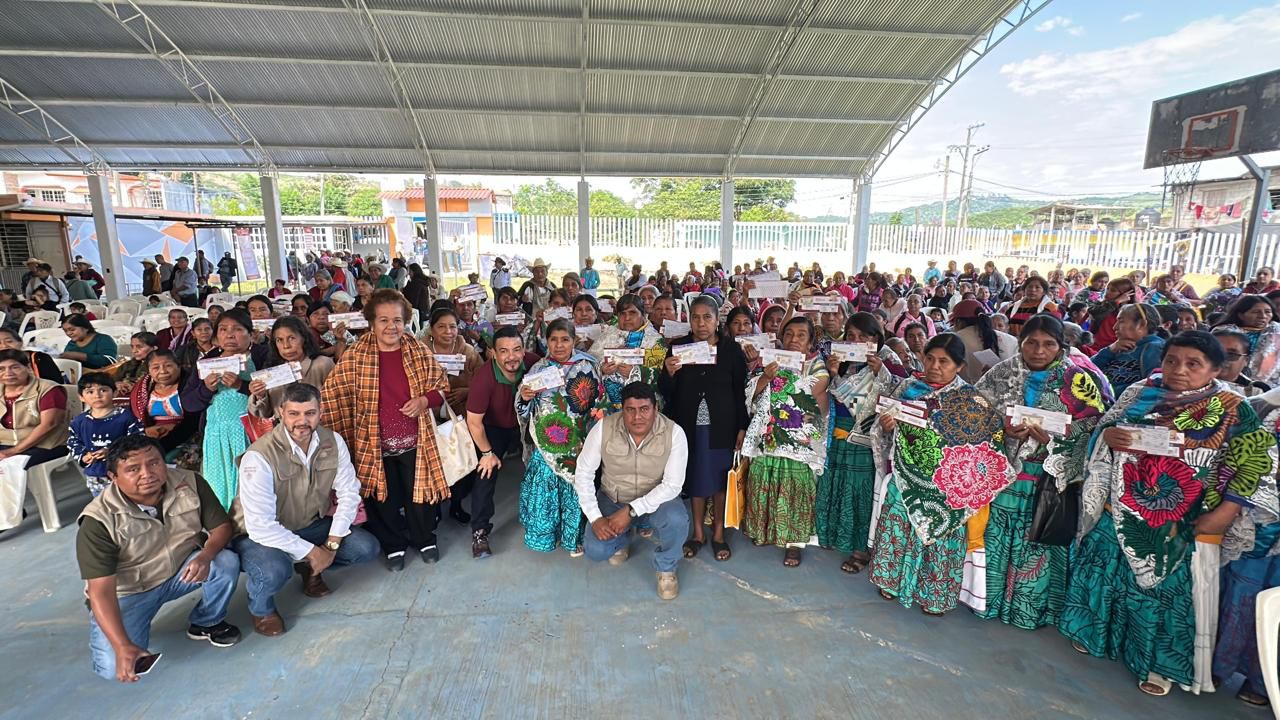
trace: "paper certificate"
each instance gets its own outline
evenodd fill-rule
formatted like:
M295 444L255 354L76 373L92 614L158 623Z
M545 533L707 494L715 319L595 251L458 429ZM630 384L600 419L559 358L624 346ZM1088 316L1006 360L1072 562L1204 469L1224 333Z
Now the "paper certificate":
M765 334L761 334L740 336L736 339L739 344L744 345L748 345L754 348L758 351L768 348L773 348L775 345L775 336L772 332Z
M663 337L670 339L680 338L690 334L690 324L685 322L680 322L672 320L666 320L663 324L661 332Z
M706 341L702 341L672 347L672 352L680 361L681 365L709 365L714 363L713 349Z
M223 356L202 359L197 362L197 370L201 378L207 378L212 374L221 374L226 372L239 373L246 368L246 356L242 354Z
M550 322L557 319L563 319L572 320L572 310L568 307L558 307L556 308L548 308L544 311L543 316L544 322Z
M832 342L830 351L832 356L841 362L866 362L869 357L877 354L877 346L873 343L845 342Z
M599 312L604 313L613 313L613 308L612 301L606 298L598 298L597 303Z
M761 362L766 366L776 361L780 368L786 368L797 372L803 370L804 354L799 352L793 351L781 350L770 348L763 348L759 350Z
M602 331L603 326L599 324L584 326L576 326L575 330L578 339L585 339L594 340L598 339Z
M788 296L790 288L790 284L784 281L756 281L754 287L749 290L749 297L754 298L784 298Z
M460 292L459 300L463 302L471 301L474 302L483 302L487 300L487 293L483 287L475 284L471 284L457 288Z
M341 324L345 326L348 330L355 329L367 329L369 325L367 320L361 312L349 312L347 313L338 313L329 315L329 320L331 327Z
M607 362L637 366L643 364L645 352L642 348L631 349L627 348L613 348L603 350L603 359Z
M801 312L835 313L840 311L841 297L822 295L814 295L801 298L800 305Z
M530 388L536 392L558 388L564 386L564 379L560 369L556 367L548 367L539 372L531 374L525 376L522 385Z
M753 280L758 283L760 282L781 281L781 276L779 272L775 271L767 271L749 276L749 279Z
M298 381L303 377L300 362L288 362L267 369L256 371L250 374L251 380L264 382L267 390L288 385Z
M1128 433L1130 437L1130 449L1134 451L1152 455L1171 457L1179 457L1186 437L1181 433L1168 428L1153 426L1119 425L1118 427Z
M525 315L518 312L516 313L500 313L495 316L494 324L498 326L521 326L525 324Z
M458 376L465 367L466 356L462 354L436 354L434 357L439 364L443 367L448 375Z
M1007 409L1006 414L1010 420L1010 424L1016 427L1022 425L1029 427L1038 427L1050 434L1065 436L1073 418L1069 414L1018 405Z
M275 322L275 318L267 318L265 319L253 319L252 321L253 329L261 332L270 332Z
M898 421L918 427L927 427L928 423L927 417L928 413L927 406L916 402L899 400L881 396L877 401L877 409L881 415L886 415Z

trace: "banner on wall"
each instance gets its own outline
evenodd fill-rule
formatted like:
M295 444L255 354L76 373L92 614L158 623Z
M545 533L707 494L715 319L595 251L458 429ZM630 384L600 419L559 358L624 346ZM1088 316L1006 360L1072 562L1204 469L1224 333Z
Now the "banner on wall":
M235 230L236 243L239 250L241 269L246 280L259 280L262 276L253 245L250 228L238 226Z
M221 229L206 229L197 234L180 221L116 218L117 233L124 268L119 269L131 291L140 290L142 283L142 259L153 260L157 254L171 262L180 257L187 257L193 263L197 249L204 250L206 257L218 258L232 249L229 231ZM66 216L70 257L79 255L99 269L103 270L93 217Z

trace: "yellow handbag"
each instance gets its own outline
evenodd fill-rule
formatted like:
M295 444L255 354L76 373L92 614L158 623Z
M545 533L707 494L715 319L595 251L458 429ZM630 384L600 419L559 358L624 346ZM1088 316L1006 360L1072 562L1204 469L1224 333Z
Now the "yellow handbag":
M725 519L725 528L739 528L745 514L747 469L750 461L735 454L735 461L727 476Z

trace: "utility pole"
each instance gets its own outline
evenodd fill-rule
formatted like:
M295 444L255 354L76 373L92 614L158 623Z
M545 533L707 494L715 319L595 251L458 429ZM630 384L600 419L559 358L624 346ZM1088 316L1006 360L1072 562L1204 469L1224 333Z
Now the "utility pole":
M950 170L950 161L951 153L949 149L943 161L943 185L941 215L941 226L945 229L947 225L948 186Z
M325 190L325 176L322 172L320 179L319 215L323 217L326 213Z
M965 206L969 192L968 183L969 173L970 153L973 148L973 134L985 124L983 123L976 123L968 127L966 133L966 140L964 145L953 145L948 147L948 153L955 152L960 153L962 160L962 167L960 173L961 186L959 191L958 226L962 225L964 220Z
M962 228L967 227L969 218L971 194L976 165L979 157L990 149L990 146L984 146L975 150L972 160L969 166L969 171L963 203L961 211L961 220L960 224Z

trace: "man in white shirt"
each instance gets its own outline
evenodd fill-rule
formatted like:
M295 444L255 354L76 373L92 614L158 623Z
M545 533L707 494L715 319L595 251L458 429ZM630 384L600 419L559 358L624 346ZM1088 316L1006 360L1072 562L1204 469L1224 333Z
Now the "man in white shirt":
M341 437L321 425L320 393L312 384L296 383L286 387L277 413L279 422L274 429L251 445L240 459L238 496L232 505L232 515L238 536L232 545L248 578L249 607L256 632L270 637L284 633L285 627L273 600L296 569L302 577L304 594L315 599L331 593L320 576L326 568L367 562L380 555L379 543L370 532L351 527L360 504L359 485L347 446ZM330 518L331 494L337 499Z
M676 567L689 531L689 514L679 496L684 483L688 453L687 437L681 427L659 412L653 388L642 382L632 382L622 390L622 410L596 424L588 434L577 461L574 483L581 507L592 527L584 536L584 552L593 561L609 560L611 565L621 565L630 557L629 535L633 522L643 518L655 531L660 543L654 552L654 565L657 572L657 591L660 599L671 600L678 596ZM600 489L595 488L595 475L604 460Z

